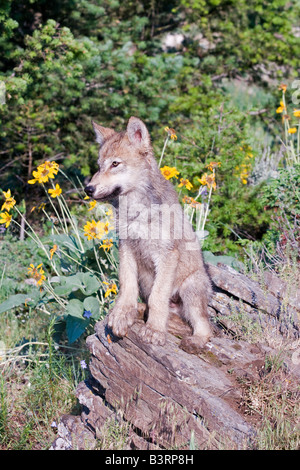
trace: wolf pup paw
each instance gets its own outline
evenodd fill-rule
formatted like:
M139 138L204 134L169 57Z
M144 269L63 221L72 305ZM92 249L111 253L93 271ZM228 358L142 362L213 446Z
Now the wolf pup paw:
M166 337L165 333L153 329L149 326L147 324L141 326L139 332L139 334L141 338L141 340L147 343L150 343L154 345L164 345L166 341Z
M179 347L187 353L196 355L200 353L205 348L206 344L209 340L209 338L203 338L197 335L192 335L194 336L188 336L183 338L180 343Z
M138 316L138 310L133 307L120 307L116 306L110 311L108 319L108 325L112 330L114 335L118 337L122 337L126 336L129 327L131 327L135 320Z

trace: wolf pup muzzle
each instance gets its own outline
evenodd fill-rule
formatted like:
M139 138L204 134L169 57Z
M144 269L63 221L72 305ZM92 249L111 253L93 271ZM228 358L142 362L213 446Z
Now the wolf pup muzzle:
M85 187L84 190L86 194L90 197L92 197L95 191L95 187L91 185L89 185Z

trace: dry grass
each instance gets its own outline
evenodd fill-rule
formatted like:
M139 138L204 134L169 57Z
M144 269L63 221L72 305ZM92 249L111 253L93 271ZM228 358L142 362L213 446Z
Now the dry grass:
M51 326L46 329L46 334L39 330L45 325L40 316L33 318L27 318L27 324L17 324L15 316L12 312L1 327L1 337L6 339L6 355L0 363L0 450L43 450L48 449L55 438L56 428L52 425L60 420L61 414L78 412L75 390L78 383L84 379L84 372L80 367L80 360L81 348L76 352L67 350L62 351L55 349L51 336ZM23 334L29 329L42 337L40 342L34 341L32 337L25 341L22 349L18 346L14 348L18 330L20 339L24 338Z
M260 450L295 450L299 449L300 443L300 430L299 425L300 411L299 402L300 394L299 383L295 378L285 370L281 356L268 358L267 357L265 366L260 375L259 379L255 381L244 381L243 385L244 395L241 404L245 414L249 416L256 424L257 436L254 444L254 448Z

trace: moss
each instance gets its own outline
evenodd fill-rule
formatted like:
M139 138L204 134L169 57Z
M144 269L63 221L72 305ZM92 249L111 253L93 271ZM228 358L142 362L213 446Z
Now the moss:
M213 353L210 351L203 351L202 353L201 351L200 357L201 357L209 362L209 363L218 367L221 367L223 364L221 360Z

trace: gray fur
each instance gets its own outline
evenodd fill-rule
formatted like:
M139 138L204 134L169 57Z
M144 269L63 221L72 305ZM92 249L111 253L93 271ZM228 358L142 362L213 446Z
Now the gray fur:
M211 285L205 268L199 243L190 223L185 217L173 185L163 177L153 155L149 134L143 122L133 116L129 121L126 132L118 133L98 125L95 130L98 142L101 142L98 161L100 170L94 176L86 189L96 200L109 201L115 206L117 227L119 234L119 252L120 264L119 269L120 291L114 307L109 314L109 325L116 336L124 336L137 317L138 297L142 297L148 308L148 320L139 333L145 341L160 345L165 342L169 312L175 310L189 322L194 330L192 340L197 342L202 348L211 335L207 312L208 299L211 293Z

